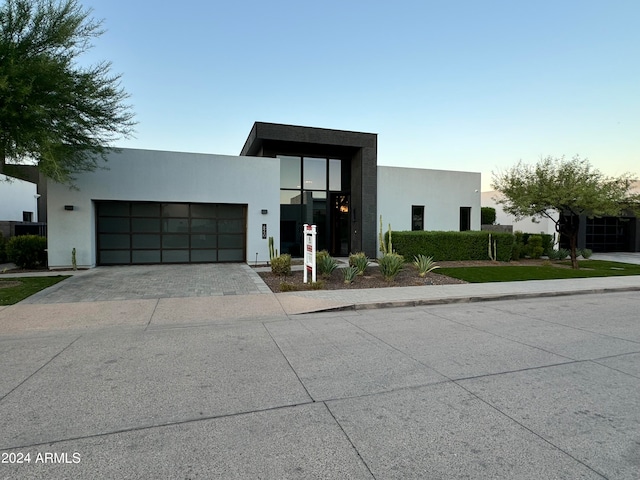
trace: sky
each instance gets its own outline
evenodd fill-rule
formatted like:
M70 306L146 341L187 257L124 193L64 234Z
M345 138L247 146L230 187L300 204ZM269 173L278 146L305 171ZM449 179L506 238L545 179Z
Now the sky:
M334 0L312 1L298 0L184 0L178 3L161 0L79 0L106 29L80 61L89 64L108 59L121 81L138 120L135 137L115 142L118 147L238 155L255 121L270 122L373 133L378 134L378 165L482 172L482 191L490 190L492 172L501 172L520 161L533 164L543 157L580 156L607 175L640 174L640 3L636 0L536 0L457 0L423 1Z

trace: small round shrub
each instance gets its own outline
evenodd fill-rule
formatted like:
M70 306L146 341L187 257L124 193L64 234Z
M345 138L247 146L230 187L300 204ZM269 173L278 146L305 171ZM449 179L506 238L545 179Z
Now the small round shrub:
M11 238L6 245L6 254L9 261L14 263L20 268L30 269L38 267L42 267L46 266L47 258L46 251L47 245L47 241L45 237L34 235L24 235Z
M288 276L291 272L291 256L288 254L284 254L279 256L272 259L271 264L272 273L279 276Z
M584 259L588 259L592 256L593 252L591 249L586 248L580 250L580 254Z
M528 255L533 259L538 259L543 255L544 249L542 245L543 241L542 237L539 235L531 235L528 240L527 245Z
M280 292L286 292L297 291L298 289L297 285L289 282L284 281L280 283Z

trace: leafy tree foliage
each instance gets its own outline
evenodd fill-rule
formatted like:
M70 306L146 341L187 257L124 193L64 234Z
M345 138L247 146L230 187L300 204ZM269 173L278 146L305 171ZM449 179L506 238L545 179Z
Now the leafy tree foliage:
M85 10L74 0L7 0L0 8L0 174L14 163L36 163L43 174L59 182L72 182L74 172L93 171L104 158L111 142L117 138L131 135L134 124L131 108L123 102L129 97L120 86L120 76L111 74L109 61L88 67L78 65L77 57L91 48L91 40L103 34L101 23L90 18L90 10Z
M495 208L491 207L481 207L481 224L484 225L492 225L495 223L496 219L496 212Z
M632 184L636 180L631 174L625 174L619 177L608 177L592 167L589 162L577 156L571 159L546 157L542 159L535 165L526 165L521 162L506 171L493 174L492 188L502 193L503 198L497 202L502 204L505 212L513 215L519 220L526 217L540 218L545 217L551 219L555 224L557 233L567 236L571 249L572 268L578 268L576 247L580 215L591 217L612 216L619 216L626 210L639 211L640 195L632 193Z

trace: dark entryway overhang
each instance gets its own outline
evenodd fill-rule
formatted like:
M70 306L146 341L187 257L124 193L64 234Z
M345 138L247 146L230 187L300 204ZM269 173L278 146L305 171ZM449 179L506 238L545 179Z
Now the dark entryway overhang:
M363 251L370 257L376 257L377 213L377 134L260 122L255 122L241 152L242 156L276 157L280 155L338 158L348 161L350 168L351 185L350 196L350 243L351 251Z

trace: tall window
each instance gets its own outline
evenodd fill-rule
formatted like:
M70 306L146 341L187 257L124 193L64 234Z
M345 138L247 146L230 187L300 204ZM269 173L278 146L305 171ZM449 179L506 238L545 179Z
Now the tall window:
M471 207L460 207L460 231L467 231L471 229Z
M414 205L412 208L412 231L424 231L424 206L418 206Z
M318 249L328 249L330 222L331 195L340 192L348 193L350 189L349 163L339 159L323 157L283 156L277 156L280 160L280 201L281 207L280 244L280 252L298 256L302 254L301 247L302 243L301 232L303 223L314 224L318 225Z

